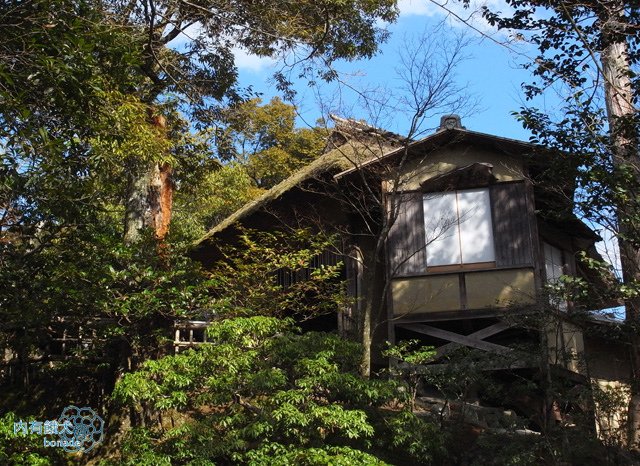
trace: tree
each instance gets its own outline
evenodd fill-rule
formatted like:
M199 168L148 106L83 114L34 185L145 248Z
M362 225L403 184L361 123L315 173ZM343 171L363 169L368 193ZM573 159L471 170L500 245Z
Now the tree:
M176 219L175 226L183 237L185 233L195 240L251 200L256 198L322 154L327 143L326 130L319 127L299 128L295 126L296 107L274 98L264 106L259 98L242 101L220 111L220 120L216 129L207 132L206 142L212 146L206 150L216 162L209 167L179 168L178 172L187 172L189 178L180 183L180 189L175 192L176 198L174 212ZM198 156L189 158L198 160Z
M365 300L356 318L363 349L360 374L368 378L371 374L374 332L387 323L384 312L391 289L391 278L385 269L385 245L405 203L401 193L410 181L402 176L409 159L409 145L425 134L427 122L444 113L465 113L474 111L476 103L463 84L456 80L457 67L466 59L465 52L470 40L467 36L447 29L443 23L412 41L407 40L399 52L400 62L397 72L400 88L393 93L384 90L384 95L370 95L362 92L363 104L370 113L372 125L354 120L344 120L338 129L345 132L354 144L346 144L336 149L345 159L349 168L357 168L357 173L342 185L328 187L343 207L355 220L351 234L368 247L357 248L350 254L361 265L364 283L383 283L371 294L377 298ZM387 117L392 120L397 118L399 112L408 117L408 127L403 137L375 127ZM392 149L397 150L400 155L391 162L371 163L361 168L362 161L374 161Z
M329 313L335 313L347 304L339 274L341 264L312 267L314 258L331 246L331 238L305 231L288 231L284 234L255 232L243 230L237 246L221 247L222 258L209 272L210 325L207 330L207 342L174 355L148 361L118 381L112 396L115 400L137 413L138 427L129 432L116 462L130 464L156 464L161 461L172 460L243 464L380 464L383 460L401 455L414 463L426 464L442 450L442 439L430 421L417 418L410 411L405 389L393 381L363 379L357 372L360 360L359 345L333 333L313 332L300 333L294 323ZM405 433L405 424L411 422L413 429ZM292 278L285 283L278 278L284 275Z
M224 125L215 137L219 157L224 160L236 160L244 166L247 173L258 188L268 189L288 177L291 173L305 165L321 154L326 144L327 133L320 128L295 128L296 108L283 102L278 98L274 98L263 106L261 99L256 98L232 106L222 111L221 119Z
M146 39L141 52L141 63L137 70L138 84L130 91L148 106L153 117L159 118L157 106L168 92L183 102L195 126L207 125L218 115L216 102L226 97L233 100L239 98L232 48L238 46L259 56L294 55L296 63L306 63L305 72L311 72L309 62L320 59L325 65L319 74L329 77L333 74L325 67L335 60L370 56L376 51L378 42L384 40L386 33L376 25L376 21L393 21L396 16L395 0L383 0L372 2L348 1L304 2L293 5L241 3L232 5L211 1L197 3L184 1L116 0L103 2L104 19L115 25L125 26ZM169 221L170 209L167 202L163 203L157 200L170 198L170 166L152 159L146 166L131 166L124 238L133 243L143 228L150 227L160 234L158 228ZM172 40L188 38L184 45L172 47ZM281 72L278 76L280 85L286 88L287 80Z
M75 252L92 258L97 249L104 251L102 266L109 267L107 257L129 269L110 253L135 259L150 258L144 253L123 252L112 239L121 224L120 237L144 250L145 227L149 227L158 241L166 236L172 208L172 189L199 180L196 172L211 171L211 152L204 149L203 140L191 134L194 127L203 127L218 117L222 99L239 99L231 49L237 45L262 56L305 51L310 59L350 59L373 54L385 34L375 21L395 19L395 1L297 4L294 9L277 5L236 5L167 1L77 1L40 0L33 2L5 2L0 11L7 33L0 48L0 80L2 157L1 218L4 308L12 315L2 324L21 322L21 295L37 297L52 284L33 281L44 270L69 275L61 264L71 266ZM33 325L41 325L55 315L77 308L61 299L52 308L34 306ZM90 272L76 269L79 291L101 281ZM190 36L188 29L198 31L195 39L172 49L172 40ZM93 301L85 311L85 316L100 308ZM55 255L69 259L56 265ZM61 249L75 244L79 247L75 251ZM110 270L91 266L91 272ZM161 266L151 259L151 270ZM113 267L115 278L122 270ZM133 268L144 270L141 262ZM33 294L35 285L43 287Z
M535 109L525 109L519 114L525 126L533 131L535 140L564 153L580 171L578 208L585 217L612 231L619 243L623 282L613 290L625 304L628 335L631 345L632 375L632 392L629 407L629 447L637 449L640 444L640 343L640 256L639 205L640 167L638 156L638 114L637 105L640 88L637 74L640 12L634 4L620 0L579 2L566 0L557 2L541 1L507 1L516 11L509 17L485 8L483 14L491 24L503 29L526 31L525 39L538 48L538 56L527 65L540 82L523 86L529 99L556 84L564 84L564 114L561 122L554 122L546 115Z
M223 220L245 204L263 193L262 189L256 187L252 179L247 173L244 165L234 162L224 164L219 168L211 171L198 177L197 183L186 186L176 192L174 215L175 219L173 229L174 235L195 240L201 237L211 228Z
M155 135L146 133L131 134L139 115L137 102L125 99L120 92L131 85L129 69L137 65L136 38L119 29L114 30L100 21L101 16L89 2L62 2L54 1L5 2L0 9L5 39L0 47L0 138L1 142L0 215L0 298L2 317L2 342L16 351L22 366L26 369L28 356L44 336L42 330L58 317L65 306L60 305L60 281L65 275L79 278L71 264L84 261L82 257L90 248L81 251L74 261L66 249L70 244L86 245L88 236L103 238L111 232L111 208L119 204L124 184L120 183L118 155L91 150L91 141L109 141L132 148L128 143L136 141L135 149L154 147ZM66 311L73 315L81 308L83 299L67 299ZM126 113L117 126L106 126L107 115L114 122L113 112L119 109ZM126 131L119 131L123 118L130 124ZM87 286L77 282L79 290ZM104 243L91 245L99 249Z

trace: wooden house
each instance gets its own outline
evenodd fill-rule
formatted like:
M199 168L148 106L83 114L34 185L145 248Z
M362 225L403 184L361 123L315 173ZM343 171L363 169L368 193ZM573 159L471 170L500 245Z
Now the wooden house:
M336 119L336 128L325 154L218 225L196 244L194 255L204 262L215 260L215 243L231 240L236 224L261 229L277 228L278 223L304 222L341 232L345 270L349 292L355 299L354 308L339 315L339 329L348 330L365 314L375 347L380 349L384 342L418 338L437 348L436 365L457 348L463 347L503 356L502 368L526 368L540 365L522 352L522 342L546 342L549 363L558 369L584 377L585 341L590 341L594 347L616 349L619 380L626 371L625 349L597 337L584 338L584 326L573 324L571 316L578 307L571 296L553 296L547 290L563 276L575 277L596 286L599 279L576 259L581 255L598 259L595 244L600 238L572 213L575 172L559 155L535 144L467 130L456 115L443 116L437 132L414 142L356 121ZM542 330L526 319L540 314L554 316ZM591 310L605 307L605 302L594 300L586 304ZM373 351L374 362L384 364L379 351ZM589 377L599 378L592 368Z

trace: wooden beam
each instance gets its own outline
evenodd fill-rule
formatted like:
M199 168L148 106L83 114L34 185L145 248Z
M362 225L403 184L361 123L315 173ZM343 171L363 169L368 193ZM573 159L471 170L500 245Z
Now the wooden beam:
M510 317L530 313L533 307L529 306L526 308L512 308L474 309L447 311L412 313L394 316L394 321L395 325L415 323L456 320L468 320L490 318L499 318Z
M469 337L426 325L420 324L414 324L410 325L399 325L399 327L416 332L421 333L441 339L490 352L502 353L512 351L512 349L507 347Z
M510 324L500 320L500 322L484 328L469 335L467 337L476 339L483 340L488 337L494 335L510 328L514 325ZM459 343L452 342L436 348L436 354L435 358L437 359L460 346Z
M481 371L508 370L517 369L537 368L538 365L521 359L517 359L512 361L497 362L485 365L480 368ZM449 364L440 364L414 365L402 362L397 365L398 369L410 370L418 374L429 374L438 371L446 370Z

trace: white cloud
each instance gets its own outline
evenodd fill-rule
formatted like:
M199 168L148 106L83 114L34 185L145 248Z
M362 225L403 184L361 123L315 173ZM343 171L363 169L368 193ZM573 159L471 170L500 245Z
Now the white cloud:
M238 48L234 48L233 52L235 59L235 63L239 70L243 70L255 73L261 72L272 67L276 62L273 58L267 57L260 57L249 53L243 49Z
M430 17L438 14L442 11L440 7L428 0L399 0L398 5L401 16L426 16Z
M513 8L508 5L504 0L472 0L468 8L465 8L461 2L454 2L447 0L399 0L398 6L400 10L400 17L420 16L431 17L440 17L447 20L449 24L455 27L465 27L468 25L480 32L484 34L492 34L497 32L496 28L490 26L482 16L481 11L482 7L487 6L493 11L498 11L504 14L509 14L513 12Z

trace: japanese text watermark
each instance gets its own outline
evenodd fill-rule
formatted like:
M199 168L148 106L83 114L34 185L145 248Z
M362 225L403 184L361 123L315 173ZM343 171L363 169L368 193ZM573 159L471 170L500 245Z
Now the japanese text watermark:
M20 420L14 423L13 434L26 436L33 434L47 436L43 440L44 447L59 447L68 452L88 452L103 440L104 434L104 421L90 407L78 407L71 405L64 409L58 420L35 421L37 420L26 421Z

